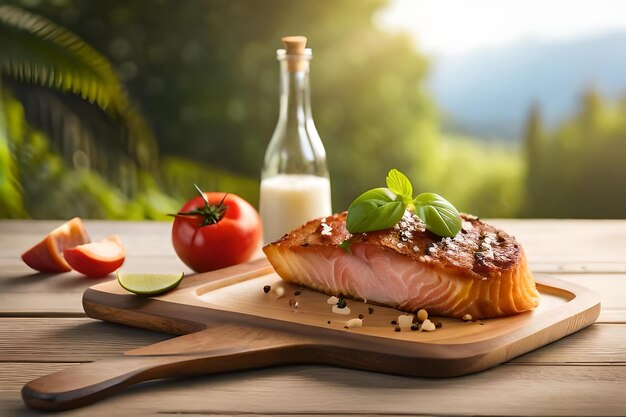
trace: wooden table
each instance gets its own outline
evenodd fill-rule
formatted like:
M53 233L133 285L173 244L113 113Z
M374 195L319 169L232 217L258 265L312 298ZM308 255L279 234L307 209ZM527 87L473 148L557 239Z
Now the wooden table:
M291 366L205 377L147 383L96 404L60 414L92 416L194 415L442 415L626 415L626 221L516 220L498 220L493 222L516 236L525 247L533 270L537 273L551 274L596 290L602 297L602 312L596 324L580 332L486 372L453 379L410 378L319 366ZM92 320L84 315L80 297L85 288L97 282L72 273L50 276L35 274L20 261L19 254L61 222L41 221L0 221L0 393L0 416L21 416L46 414L27 409L19 398L22 385L33 378L82 363L119 355L127 350L166 339L172 336ZM87 221L87 227L93 240L118 233L127 247L126 271L190 271L176 258L170 243L170 223Z

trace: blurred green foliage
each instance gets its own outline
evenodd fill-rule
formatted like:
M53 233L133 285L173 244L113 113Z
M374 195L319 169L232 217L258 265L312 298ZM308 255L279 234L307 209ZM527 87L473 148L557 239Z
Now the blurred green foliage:
M11 218L29 217L38 218L65 218L71 216L80 216L86 218L102 218L136 220L147 219L166 220L168 213L175 213L185 200L194 193L192 183L197 182L207 189L224 190L245 196L249 199L258 199L258 185L255 181L220 171L183 159L165 158L160 161L161 178L167 178L158 184L149 172L139 172L141 188L131 196L126 195L119 187L109 182L96 171L69 166L50 146L50 139L40 131L32 128L25 120L23 106L5 91L0 102L6 135L9 139L9 165L1 164L0 168L11 167L13 172L5 175L14 180L10 182L3 178L2 185L16 183L11 189L0 189L0 217Z
M523 215L535 217L613 218L625 218L626 212L626 99L613 103L604 102L597 92L590 90L582 96L578 112L551 131L544 128L541 119L541 109L536 105L529 114L526 129L526 150L528 170L527 204L524 208Z
M516 149L510 149L499 144L476 141L475 138L449 135L442 135L438 149L430 155L432 167L425 173L427 184L424 189L435 190L445 196L461 210L477 214L483 217L518 217L524 186L524 160Z
M60 218L78 215L84 217L131 219L166 219L166 212L175 212L185 197L177 201L173 197L192 193L172 190L192 189L189 177L168 174L176 170L175 165L196 167L194 172L212 176L210 182L215 187L226 185L229 190L250 199L258 198L256 189L250 192L250 180L215 170L203 170L201 166L180 159L160 164L157 146L152 131L134 104L129 100L127 92L108 60L74 34L42 17L12 6L2 5L0 9L0 115L0 217ZM54 94L54 90L72 93L98 106L102 111L66 94ZM161 172L170 176L163 185Z
M278 113L278 64L274 54L284 34L307 34L314 52L312 71L312 97L314 117L328 153L335 209L345 209L354 195L384 177L391 165L408 172L420 166L434 140L435 112L431 101L421 88L427 72L427 61L415 51L408 37L381 31L372 23L372 16L387 2L379 0L362 0L357 8L350 0L274 0L269 3L252 0L226 1L160 1L148 10L144 3L119 0L103 2L66 1L60 2L41 2L35 10L66 26L108 56L155 130L161 152L195 160L213 167L258 179L262 157L276 122ZM362 161L371 161L365 170Z
M441 133L437 107L424 88L430 65L405 36L383 32L372 22L385 0L339 0L234 0L160 0L150 3L115 0L92 2L73 0L5 0L46 17L77 34L94 48L84 61L64 51L65 60L90 75L89 64L97 62L112 81L121 100L95 101L103 110L68 95L37 88L14 80L34 81L3 71L0 119L0 217L88 217L160 219L194 194L192 182L204 189L236 193L257 205L259 175L263 155L278 116L278 64L275 57L281 35L306 34L314 54L311 72L313 115L328 154L335 211L343 210L363 190L383 185L386 172L393 167L409 174L416 190L440 193L462 210L490 217L529 216L624 217L626 198L622 192L605 193L609 186L621 191L626 171L621 162L626 156L625 104L609 106L593 93L585 98L581 111L552 132L542 126L539 106L530 110L523 149ZM46 47L30 36L27 45L37 45L32 54L19 53L34 61ZM0 45L18 41L21 37L5 36ZM44 64L55 66L54 60L47 56ZM75 92L89 100L82 87Z

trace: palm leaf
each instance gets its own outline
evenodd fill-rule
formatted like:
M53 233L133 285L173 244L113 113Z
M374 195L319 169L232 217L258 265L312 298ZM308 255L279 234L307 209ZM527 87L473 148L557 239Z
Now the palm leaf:
M4 96L1 90L1 81L0 84L0 218L19 218L25 215L18 177L16 164L11 155L11 151L5 117L4 104Z
M3 5L0 9L0 74L24 82L74 93L97 105L124 124L129 134L124 140L123 149L127 149L140 168L154 169L156 165L157 147L152 131L130 99L108 60L76 35L46 19L13 6Z

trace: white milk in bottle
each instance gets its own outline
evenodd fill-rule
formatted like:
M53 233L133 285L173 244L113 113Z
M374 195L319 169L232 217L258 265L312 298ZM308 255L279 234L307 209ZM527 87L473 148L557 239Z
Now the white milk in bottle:
M260 210L263 220L265 241L269 242L277 239L287 232L298 227L308 220L330 215L332 211L330 195L330 182L328 178L311 175L282 174L262 180L261 185L261 201Z

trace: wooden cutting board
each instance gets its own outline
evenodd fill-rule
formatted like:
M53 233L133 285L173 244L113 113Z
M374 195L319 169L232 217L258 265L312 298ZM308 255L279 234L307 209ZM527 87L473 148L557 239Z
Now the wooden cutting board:
M130 294L113 281L91 287L83 295L83 306L88 315L97 319L165 332L185 335L126 353L123 357L78 366L29 382L22 390L24 401L32 407L53 410L73 408L96 401L135 383L160 378L231 371L283 364L309 363L334 365L372 371L416 376L439 377L458 376L484 370L557 340L592 324L600 313L600 297L585 288L547 276L535 276L542 301L534 311L509 317L469 322L456 319L433 318L444 326L431 333L403 329L397 332L392 322L403 312L347 299L349 314L334 313L326 295L282 282L266 260L263 259L221 270L186 277L177 289L161 296L149 298ZM346 328L348 320L363 316L363 327ZM267 285L272 289L267 293L262 289Z

